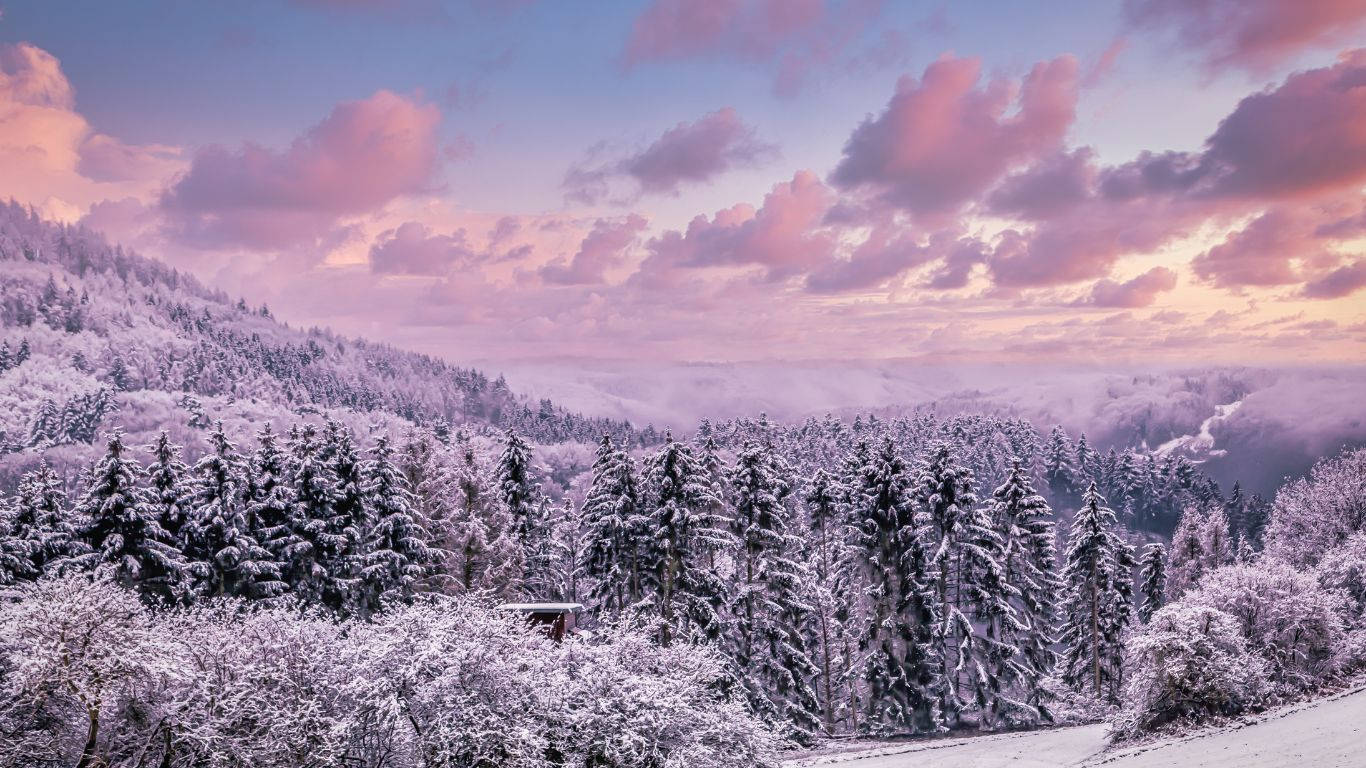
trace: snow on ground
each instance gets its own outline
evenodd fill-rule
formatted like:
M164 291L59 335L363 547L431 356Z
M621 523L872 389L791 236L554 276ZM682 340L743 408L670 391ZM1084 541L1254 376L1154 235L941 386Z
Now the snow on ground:
M873 750L812 756L786 763L789 768L835 765L845 768L1056 768L1104 766L1110 768L1361 768L1366 762L1366 687L1357 687L1347 692L1308 703L1285 707L1227 726L1117 749L1107 749L1107 727L1099 724L1020 733L884 745Z

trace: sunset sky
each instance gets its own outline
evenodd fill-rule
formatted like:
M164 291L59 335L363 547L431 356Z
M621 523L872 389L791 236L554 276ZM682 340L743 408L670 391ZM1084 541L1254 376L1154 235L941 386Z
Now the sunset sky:
M935 362L1191 363L1340 363L1366 360L1366 0L1098 0L1086 3L835 0L642 0L638 2L367 0L104 3L0 0L0 193L191 272L294 323L315 324L461 360L583 357L689 361L912 357Z

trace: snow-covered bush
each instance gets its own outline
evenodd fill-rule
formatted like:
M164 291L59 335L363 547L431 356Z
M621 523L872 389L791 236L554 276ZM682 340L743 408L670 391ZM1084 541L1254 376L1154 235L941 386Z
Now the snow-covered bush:
M1213 607L1178 602L1158 610L1147 624L1130 637L1126 645L1125 663L1128 675L1124 688L1124 705L1115 722L1120 733L1132 733L1148 729L1177 718L1199 719L1210 716L1235 714L1258 704L1266 693L1267 662L1249 650L1235 618Z
M1356 532L1341 545L1331 550L1322 557L1316 571L1319 582L1324 588L1337 591L1347 599L1347 622L1354 627L1366 627L1366 532Z
M1322 588L1312 572L1298 569L1280 560L1263 558L1255 563L1229 566L1215 570L1206 575L1198 588L1183 598L1182 602L1221 610L1234 618L1249 647L1267 661L1277 690L1287 692L1311 688L1338 670L1345 639L1344 622L1344 598L1337 592Z
M1320 462L1314 466L1309 476L1286 484L1277 493L1265 537L1266 553L1297 565L1315 565L1326 554L1344 542L1354 533L1366 530L1366 449L1357 449Z
M644 635L623 628L556 644L517 618L462 599L436 598L388 611L375 623L339 621L295 607L263 608L232 600L212 601L192 608L161 611L146 608L133 593L108 582L73 576L24 585L0 602L0 765L164 766L289 768L342 765L369 768L735 768L773 765L774 737L739 702L723 695L724 665L715 655L689 645L657 646Z

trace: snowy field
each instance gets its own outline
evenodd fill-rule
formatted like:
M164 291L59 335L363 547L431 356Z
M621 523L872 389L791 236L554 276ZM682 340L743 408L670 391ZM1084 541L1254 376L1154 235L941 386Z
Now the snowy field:
M1062 768L1070 766L1121 768L1357 768L1366 765L1366 688L1361 687L1315 702L1289 706L1242 720L1236 725L1201 731L1182 738L1170 738L1107 751L1106 726L1101 724L1022 733L940 740L808 757L786 763L786 768L836 765L846 768Z

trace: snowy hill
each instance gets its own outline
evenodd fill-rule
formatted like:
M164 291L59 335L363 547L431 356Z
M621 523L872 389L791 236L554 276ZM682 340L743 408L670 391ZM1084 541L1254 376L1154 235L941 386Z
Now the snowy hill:
M1020 733L931 741L808 757L786 763L787 768L839 765L854 768L1087 768L1104 765L1113 768L1284 768L1291 765L1306 768L1346 768L1365 764L1363 730L1366 726L1366 687L1359 686L1343 693L1245 718L1232 725L1196 731L1184 737L1170 737L1121 748L1108 747L1108 725L1090 725Z
M544 400L535 403L513 393L503 378L361 339L347 339L320 329L295 329L276 321L267 307L250 307L156 261L110 246L97 232L45 222L24 207L0 204L0 468L0 484L34 461L39 449L60 465L84 465L94 454L97 434L118 425L141 443L165 427L182 443L196 445L190 434L221 418L231 434L253 430L266 420L284 424L326 411L360 431L377 422L462 426L480 432L514 428L537 442L595 441L607 432L628 443L652 441L625 421L584 417Z

